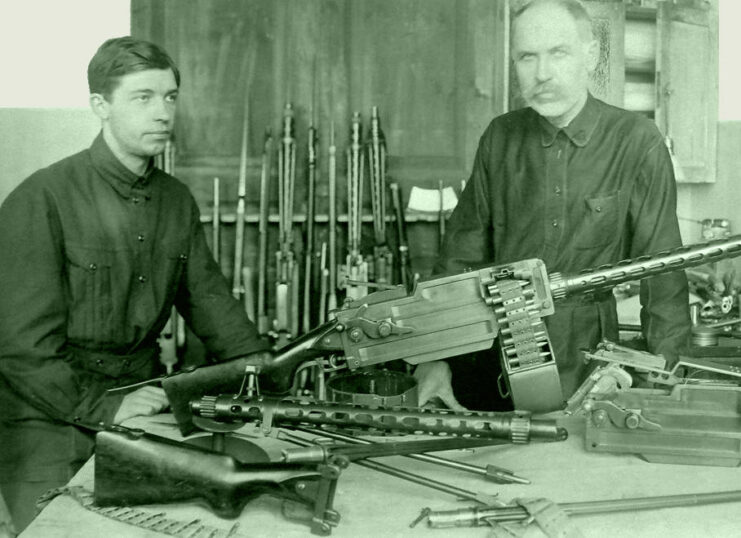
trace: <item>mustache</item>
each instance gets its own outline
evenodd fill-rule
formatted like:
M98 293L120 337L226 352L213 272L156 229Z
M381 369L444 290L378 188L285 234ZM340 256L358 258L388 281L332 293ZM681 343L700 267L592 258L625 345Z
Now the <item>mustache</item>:
M538 96L539 94L546 93L551 93L556 95L560 95L560 89L557 85L550 83L543 83L545 84L540 84L531 88L527 92L527 94L532 97Z

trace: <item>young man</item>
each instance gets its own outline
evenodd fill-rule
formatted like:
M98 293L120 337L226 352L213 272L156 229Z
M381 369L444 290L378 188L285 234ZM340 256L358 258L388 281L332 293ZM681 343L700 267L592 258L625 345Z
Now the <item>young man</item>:
M34 500L47 489L65 484L92 453L93 439L89 433L70 424L118 423L133 416L157 414L167 406L167 400L161 388L147 387L122 395L106 395L106 389L154 377L159 364L156 340L174 306L218 361L265 350L266 346L236 300L207 247L196 203L185 185L153 166L153 157L162 152L173 129L180 76L171 58L159 46L129 37L106 40L87 67L92 111L101 119L102 130L90 148L35 173L11 193L0 208L0 458L0 486L20 532L34 517Z
M589 76L596 66L599 51L587 12L577 0L533 0L513 14L511 54L520 88L528 107L494 119L481 138L470 180L449 222L443 255L437 267L438 271L459 271L482 264L500 264L531 258L543 259L549 272L570 273L682 245L676 215L676 187L670 157L661 135L651 120L603 103L588 93ZM610 292L558 302L555 314L545 318L566 399L571 395L588 374L580 350L594 348L601 338L618 339L616 305ZM650 352L662 354L672 362L688 343L690 330L687 283L683 271L641 282L642 324ZM503 406L497 395L498 358L490 352L472 358L450 361L454 392L465 406L485 409ZM449 364L440 361L418 367L421 400L438 395L452 408L460 407L451 389Z

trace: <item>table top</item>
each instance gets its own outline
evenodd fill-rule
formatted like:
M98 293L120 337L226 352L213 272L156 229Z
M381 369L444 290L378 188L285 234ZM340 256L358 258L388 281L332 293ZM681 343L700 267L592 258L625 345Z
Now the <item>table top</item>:
M501 484L486 481L480 476L398 456L382 458L381 462L471 491L497 495L506 502L516 498L545 498L557 503L731 491L741 489L741 468L649 463L631 455L597 454L584 450L583 418L560 419L570 432L569 439L563 442L492 446L443 452L436 455L480 466L491 464L506 468L532 481L531 485ZM413 528L408 527L426 506L434 510L451 510L475 506L472 502L457 500L454 496L351 464L339 477L334 505L341 517L339 525L331 531L334 537L382 536L489 536L487 527L432 529L422 523ZM570 517L584 537L723 537L741 534L740 504L722 504ZM195 519L222 531L212 536L247 537L295 537L312 536L307 525L283 518L280 500L264 496L248 503L237 520L220 519L206 508L193 503L166 504L137 507L152 514L165 512L167 517L185 522ZM126 524L85 509L73 497L62 495L55 498L22 534L22 538L100 537L105 536L154 538L163 534ZM140 417L127 422L126 426L142 428L152 433L173 438L180 438L171 415L159 415L154 417ZM69 484L93 490L94 457L90 459ZM295 446L268 436L257 440L271 458L277 459L282 448ZM541 530L531 524L525 536L544 536Z

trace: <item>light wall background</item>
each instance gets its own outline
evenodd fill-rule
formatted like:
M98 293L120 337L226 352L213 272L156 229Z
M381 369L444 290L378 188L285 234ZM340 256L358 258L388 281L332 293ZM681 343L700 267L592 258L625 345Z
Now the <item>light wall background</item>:
M130 0L0 0L0 63L4 78L0 86L0 203L17 184L34 171L89 146L99 129L99 123L87 107L86 66L97 47L107 38L128 34L130 26ZM741 232L741 115L741 72L738 68L737 53L741 44L741 3L737 0L719 0L720 19L719 38L719 136L718 177L713 185L680 185L678 211L684 241L692 242L700 239L700 221L705 218L729 218L735 233Z
M101 43L107 38L130 34L130 0L0 0L0 64L3 76L0 85L0 203L17 184L36 170L88 147L99 130L99 122L89 109L86 76L87 63Z

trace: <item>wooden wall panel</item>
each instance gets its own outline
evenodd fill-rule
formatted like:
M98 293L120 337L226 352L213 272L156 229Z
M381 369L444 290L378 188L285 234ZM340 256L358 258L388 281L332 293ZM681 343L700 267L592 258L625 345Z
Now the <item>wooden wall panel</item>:
M657 64L657 86L659 94L657 110L657 123L673 140L677 158L683 170L685 182L712 182L716 180L718 104L718 20L717 2L686 1L675 4L662 4L659 9L657 22L660 49Z
M233 213L236 198L242 123L247 96L249 108L247 211L254 216L258 210L259 168L265 128L272 128L276 147L283 108L289 100L295 110L297 143L296 214L300 221L305 210L306 130L313 115L319 130L319 173L316 188L317 213L327 214L327 150L332 123L335 129L338 161L338 213L345 213L345 151L352 112L360 111L367 134L371 107L378 105L389 151L388 177L400 182L406 200L413 185L436 189L439 180L457 187L469 172L478 140L489 121L504 110L504 36L506 3L483 0L249 0L132 0L132 33L165 46L179 66L183 77L176 129L176 175L188 183L206 215L210 210L213 176L220 177L223 211ZM437 252L437 226L424 224L409 231L418 248L412 251L413 262L422 274L428 274ZM247 226L246 261L251 264L255 258L253 226ZM276 165L273 154L272 212L277 211ZM227 257L231 239L226 233L222 250ZM316 231L319 242L326 237L326 229ZM366 185L366 214L370 214L370 201ZM345 229L341 224L340 247Z

